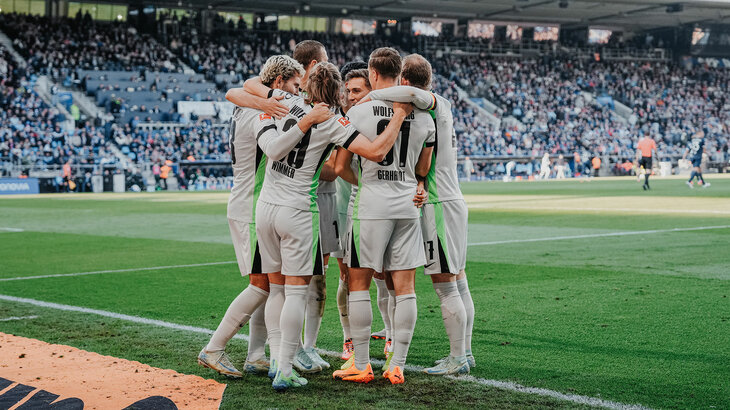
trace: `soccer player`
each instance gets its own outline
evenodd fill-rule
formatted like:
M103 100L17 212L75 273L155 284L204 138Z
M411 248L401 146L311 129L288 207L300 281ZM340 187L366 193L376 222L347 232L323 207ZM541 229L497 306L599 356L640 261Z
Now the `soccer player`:
M711 184L704 181L701 168L702 155L705 151L705 138L709 133L709 128L703 127L700 131L693 135L689 145L683 156L683 160L689 155L692 163L693 169L689 179L686 183L690 188L694 188L693 183L694 178L697 177L698 181L702 183L703 188L708 188Z
M337 258L340 274L337 292L337 302L344 339L341 360L348 360L352 357L354 350L351 338L348 314L348 300L347 273L348 269L345 259L345 250L348 238L347 234L351 216L351 210L349 204L353 191L353 185L341 178L337 178L337 203L338 217L337 224L340 241L340 250L332 254ZM345 64L340 70L341 77L345 80L343 103L341 114L345 116L349 109L370 91L370 86L367 76L367 63L356 61ZM341 155L352 154L338 147L332 155L336 160ZM365 69L365 76L349 76L350 72Z
M307 381L293 371L292 364L300 339L308 289L313 273L322 274L321 251L318 246L319 228L316 193L322 165L336 144L349 149L362 157L372 160L382 160L397 138L402 122L409 113L410 105L405 104L394 108L393 121L380 132L377 138L371 139L359 133L346 118L338 115L310 130L288 154L283 156L269 155L264 182L256 211L256 229L261 250L262 270L268 273L270 282L284 284L285 296L280 315L281 338L277 363L277 371L272 385L277 391L306 385ZM330 63L319 63L312 68L305 88L307 100L287 94L282 101L291 106L289 114L284 118L275 122L272 118L266 128L275 128L289 129L308 109L310 103L325 103L334 111L339 110L341 82L338 70ZM267 302L267 325L270 310ZM267 147L261 147L267 154Z
M330 366L328 362L321 358L314 348L319 330L324 309L326 291L325 284L325 279L323 275L314 275L310 284L310 288L307 299L306 317L304 335L304 343L300 345L295 357L294 366L303 373L314 373ZM322 44L313 40L305 40L296 45L292 57L305 68L298 94L305 95L310 73L314 66L320 62L328 62L326 50ZM262 103L252 95L261 97L269 95L270 88L262 85L260 79L254 78L246 81L243 88L231 90L234 97L230 100L240 106L251 106L257 108ZM274 309L272 315L266 322L269 329L269 338L278 339L278 313L283 302L283 288L274 287L271 300L281 301L274 304L280 307ZM275 95L264 101L271 105L270 110L276 110L275 118L279 119L288 113L289 108L288 104L281 104L282 95ZM323 167L320 176L325 180L332 180L335 176L329 161ZM321 217L328 221L331 219L330 202L331 198L323 199L327 204ZM331 243L328 235L325 239ZM273 98L274 102L269 101Z
M638 166L644 169L644 179L643 190L650 190L649 182L649 178L652 172L652 168L653 158L657 150L657 146L655 140L649 135L647 135L638 142L637 147L637 152Z
M430 92L432 68L429 62L417 53L404 58L401 83L406 87L395 87L371 92L369 98L403 102L412 102L417 108L430 110L436 125L436 142L434 146L431 164L425 183L429 198L422 209L421 223L427 262L424 268L426 274L430 276L441 303L442 316L450 343L450 355L439 361L435 367L425 369L424 373L441 375L468 373L475 363L471 350L471 337L474 315L474 306L467 284L465 271L467 242L468 210L459 186L457 166L457 143L451 106L449 100Z
M381 331L371 334L373 339L386 339L384 351L386 358L392 350L391 319L395 306L395 293L393 289L389 289L386 283L385 272L374 272L374 279L377 290L377 305L385 326ZM347 232L349 233L352 227L352 215L358 190L357 185L357 160L352 153L346 150L342 150L338 153L336 167L339 166L340 175L347 169L346 177L352 185L347 211ZM351 106L357 105L371 90L366 62L365 69L351 70L345 78L347 97ZM342 368L349 368L352 364L352 355L343 353L342 358L347 361ZM343 351L352 347L351 340L349 346L346 341ZM349 255L346 242L345 254Z
M369 360L369 344L371 332L372 314L369 290L373 273L377 271L390 271L396 294L396 306L392 325L394 329L394 350L390 366L383 375L393 384L404 383L403 370L416 321L415 268L426 263L418 210L412 202L417 190L416 172L425 177L429 168L435 133L433 121L426 111L414 111L401 126L398 140L382 161L375 161L365 158L359 159L358 194L354 204L350 249L349 282L350 295L349 300L350 323L355 351L353 364L350 368L334 372L333 377L342 380L367 383L375 378ZM368 66L370 84L377 90L398 85L402 60L396 49L384 47L371 52ZM393 103L381 101L370 101L351 108L347 115L358 130L367 134L375 134L389 124L394 115Z
M254 212L258 194L262 186L266 159L257 143L255 124L262 112L256 109L236 107L233 114L230 131L230 146L234 180L227 208L228 222L241 275L249 277L250 284L231 303L218 327L197 358L199 363L229 377L241 377L242 373L232 364L224 349L228 341L250 320L248 354L243 370L249 373L266 373L270 368L265 356L266 330L263 305L269 294L270 287L267 275L262 273L260 255L255 233ZM304 71L300 65L287 56L276 56L269 59L263 67L260 75L264 84L273 88L293 93L298 93L301 76ZM310 126L327 118L326 111L319 110L310 114L298 122L303 131L308 131ZM297 132L292 128L291 133Z

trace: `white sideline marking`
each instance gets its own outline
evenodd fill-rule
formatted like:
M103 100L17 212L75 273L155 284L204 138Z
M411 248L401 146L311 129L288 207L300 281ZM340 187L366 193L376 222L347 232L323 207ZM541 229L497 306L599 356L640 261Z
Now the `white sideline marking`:
M4 227L0 227L0 231L11 232L24 232L24 229L16 228Z
M194 264L178 265L162 266L150 267L134 268L111 270L107 270L61 274L55 274L20 277L4 278L0 278L0 282L11 281L37 279L61 277L67 277L91 275L97 274L129 272L154 270L158 270L193 267L209 266L236 263L236 261L224 261L220 262L215 262Z
M567 236L560 236L544 238L518 239L513 240L495 241L471 243L467 246L495 245L500 244L521 243L547 241L558 240L581 239L589 238L621 236L638 235L663 233L674 232L694 231L720 229L730 228L730 225L721 225L719 226L691 227L689 228L678 228L655 230L632 231L592 234L575 235Z
M456 377L446 376L454 380L468 382L510 391L554 398L579 404L606 408L614 410L646 410L647 408L640 405L627 404L586 396L567 394L548 389L523 386L513 382L476 378L472 376L464 376ZM204 328L184 325L153 319L82 307L54 303L5 295L0 295L0 300L23 303L46 308L91 314L137 323L178 330L209 335L213 333L213 330ZM320 349L316 349L323 355L339 358L341 353ZM405 365L405 370L412 372L420 372L425 368L421 366ZM248 335L242 334L236 334L233 338L248 341ZM371 362L377 365L382 365L384 361L371 358Z
M642 213L665 214L677 213L682 214L730 214L730 211L716 210L673 209L667 209L653 208L649 209L633 208L613 208L585 207L575 207L567 206L563 207L547 206L518 206L509 207L514 210L544 210L567 211L615 212ZM507 206L495 206L488 204L481 204L477 203L468 205L469 208L488 209L505 209Z
M39 317L37 316L33 315L35 316L30 316L14 317L0 318L0 322L13 321L20 320L24 320L35 319Z

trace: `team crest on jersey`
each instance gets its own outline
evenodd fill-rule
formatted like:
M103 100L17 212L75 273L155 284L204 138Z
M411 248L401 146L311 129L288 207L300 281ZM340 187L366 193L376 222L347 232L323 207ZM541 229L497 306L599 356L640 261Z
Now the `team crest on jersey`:
M271 120L272 119L271 115L264 113L263 113L259 115L260 122L261 121L267 120Z
M344 127L350 125L350 121L349 121L344 117L342 117L338 119L338 122Z

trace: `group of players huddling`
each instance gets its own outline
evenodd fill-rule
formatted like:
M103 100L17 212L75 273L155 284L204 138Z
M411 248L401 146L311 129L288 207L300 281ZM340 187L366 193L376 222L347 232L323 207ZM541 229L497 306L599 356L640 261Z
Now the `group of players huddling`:
M371 53L368 63L352 61L339 70L329 61L323 44L309 39L297 44L292 57L277 54L266 61L259 76L228 92L226 98L236 105L231 123L230 141L234 183L228 204L229 225L241 274L250 278L250 285L234 299L211 339L198 356L198 363L231 377L242 377L225 352L226 343L249 322L248 354L243 371L270 376L277 391L308 384L300 373L314 373L331 367L314 348L324 309L326 295L324 274L330 254L336 257L341 271L337 299L344 339L342 357L346 364L333 373L333 379L365 383L375 379L369 356L370 337L385 339L383 376L393 384L404 383L403 372L417 317L415 268L423 266L440 300L443 319L450 344L450 354L423 372L436 375L465 374L476 365L470 347L474 310L464 271L466 259L467 208L459 188L456 165L457 148L450 102L430 92L432 70L429 62L416 53L402 58L394 48L378 48ZM371 279L377 284L377 304L385 324L384 331L372 333ZM267 339L270 347L270 361L264 356Z

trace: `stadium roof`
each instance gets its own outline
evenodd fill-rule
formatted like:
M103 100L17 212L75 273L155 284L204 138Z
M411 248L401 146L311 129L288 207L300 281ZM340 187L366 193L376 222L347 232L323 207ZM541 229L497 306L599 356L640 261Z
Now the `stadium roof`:
M396 19L410 17L462 18L504 21L547 23L557 23L570 26L601 26L639 30L688 24L721 22L730 16L730 0L687 0L679 2L656 0L625 0L603 1L581 0L354 0L344 2L340 0L309 1L303 0L248 0L244 2L237 0L188 0L199 6L211 6L215 9L243 9L260 12L295 14L297 9L303 15L367 17ZM673 6L675 11L668 11Z

